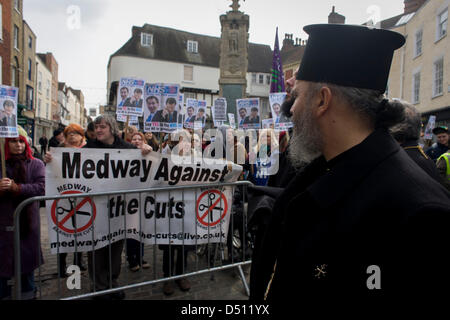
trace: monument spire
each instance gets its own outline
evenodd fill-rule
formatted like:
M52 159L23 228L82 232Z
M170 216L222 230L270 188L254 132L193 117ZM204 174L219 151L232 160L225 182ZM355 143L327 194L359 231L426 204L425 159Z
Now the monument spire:
M232 0L233 4L229 6L233 9L234 12L238 12L238 10L240 7L239 0Z
M236 113L236 99L241 99L246 97L246 91L247 81L246 77L248 69L248 62L249 16L239 10L239 0L232 0L232 5L230 6L233 10L226 13L220 16L220 21L222 29L221 39L220 60L220 64L219 95L227 99L227 105L229 113Z

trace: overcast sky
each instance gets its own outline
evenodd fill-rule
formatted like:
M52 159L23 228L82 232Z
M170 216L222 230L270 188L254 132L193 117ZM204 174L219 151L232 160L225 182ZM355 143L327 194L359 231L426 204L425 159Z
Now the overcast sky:
M141 26L145 23L168 27L190 32L220 37L220 25L219 16L230 10L231 0L98 0L24 0L24 18L37 36L37 52L52 52L59 64L59 81L64 82L76 89L81 89L85 96L85 108L95 107L106 102L107 63L110 55L119 49L131 36L131 26ZM360 24L374 17L382 20L403 13L403 0L275 0L241 0L241 10L250 16L250 42L270 45L273 49L276 27L279 28L280 47L285 33L293 34L293 38L307 38L302 29L305 25L315 23L326 23L333 5L336 11L345 16L347 24Z

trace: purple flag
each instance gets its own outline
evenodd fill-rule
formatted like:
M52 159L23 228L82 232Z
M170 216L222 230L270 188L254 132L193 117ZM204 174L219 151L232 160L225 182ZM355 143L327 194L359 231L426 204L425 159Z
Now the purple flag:
M285 86L284 77L279 46L278 33L278 29L277 27L273 57L272 75L270 93L286 92L285 91Z

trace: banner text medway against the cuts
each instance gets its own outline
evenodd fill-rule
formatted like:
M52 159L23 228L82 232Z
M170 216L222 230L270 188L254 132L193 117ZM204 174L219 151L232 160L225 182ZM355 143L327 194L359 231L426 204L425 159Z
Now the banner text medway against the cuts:
M78 179L82 178L89 179L99 179L139 177L141 182L148 181L152 166L152 161L144 159L127 160L121 159L110 159L110 154L106 151L103 158L96 162L90 159L82 159L81 152L75 152L72 154L68 152L62 152L62 177L65 179ZM175 165L169 170L168 158L162 158L158 168L153 178L154 182L162 178L170 185L176 185L181 181L188 182L223 182L225 176L228 172L228 167L224 166L222 170L216 169L200 168L199 163L196 168L189 166L181 166Z

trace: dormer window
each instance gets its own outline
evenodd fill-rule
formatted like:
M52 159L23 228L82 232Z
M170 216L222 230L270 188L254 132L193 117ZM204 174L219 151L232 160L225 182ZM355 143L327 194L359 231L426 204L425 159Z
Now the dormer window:
M145 47L149 47L153 45L153 35L151 34L145 33L141 33L141 45Z
M198 53L198 42L196 41L188 40L187 45L187 51L190 52L194 53Z

